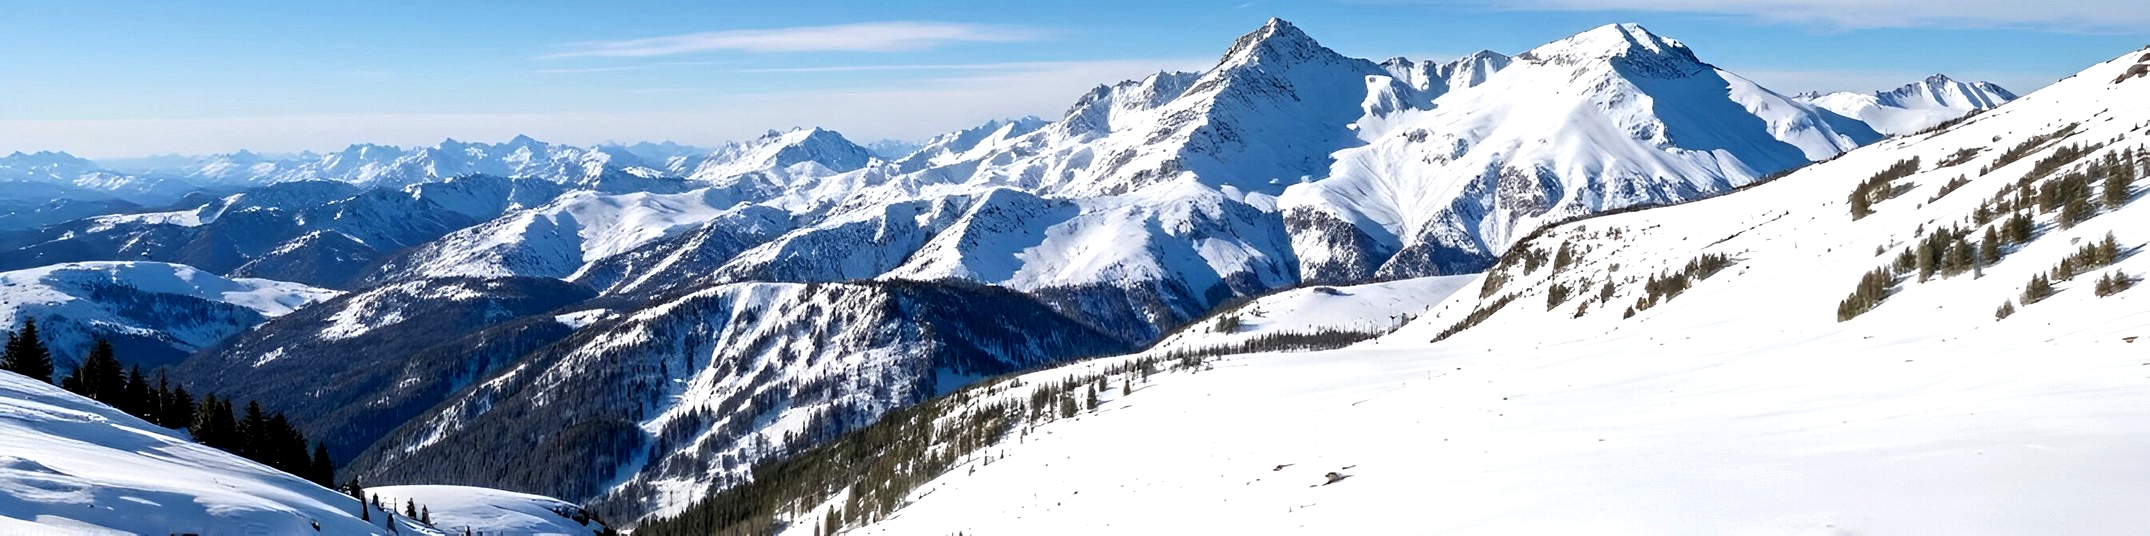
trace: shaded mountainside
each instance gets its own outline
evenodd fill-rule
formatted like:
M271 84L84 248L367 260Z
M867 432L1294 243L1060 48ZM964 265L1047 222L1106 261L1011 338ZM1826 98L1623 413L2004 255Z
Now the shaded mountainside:
M986 376L1088 356L1127 351L1129 344L1066 318L1021 294L989 287L906 282L857 282L820 284L742 283L708 288L596 323L461 391L368 450L348 470L370 482L490 483L495 486L594 502L608 518L629 519L682 504L677 499L740 482L754 463L783 456L872 421L882 414Z
M590 299L595 294L581 285L540 278L483 279L453 278L399 283L356 291L273 321L196 354L171 369L173 379L194 391L257 401L286 413L302 432L327 444L334 459L348 460L393 429L445 400L449 394L520 359L523 355L568 335L574 327L558 322L549 312Z

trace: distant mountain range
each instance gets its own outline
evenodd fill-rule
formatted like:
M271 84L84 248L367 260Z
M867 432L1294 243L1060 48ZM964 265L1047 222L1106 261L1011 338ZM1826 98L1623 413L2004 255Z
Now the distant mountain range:
M1211 68L1101 85L1077 97L1063 117L999 120L918 142L859 145L828 129L794 129L705 150L666 142L578 147L520 137L498 144L447 141L426 148L358 145L334 153L271 156L252 153L129 161L126 173L57 152L0 156L0 193L83 197L76 205L24 200L0 234L0 270L121 263L237 278L323 302L290 314L234 317L227 330L166 345L193 355L170 369L181 382L285 408L309 437L322 437L369 482L488 484L600 504L607 517L634 519L744 481L753 464L786 456L982 377L1148 346L1221 308L1286 289L1482 273L1543 226L1590 215L1704 199L2013 99L1999 87L1937 79L1882 94L1785 96L1706 62L1686 45L1631 24L1608 25L1513 55L1484 51L1448 62L1347 58L1279 19L1235 40ZM1400 285L1430 296L1454 290L1453 286Z

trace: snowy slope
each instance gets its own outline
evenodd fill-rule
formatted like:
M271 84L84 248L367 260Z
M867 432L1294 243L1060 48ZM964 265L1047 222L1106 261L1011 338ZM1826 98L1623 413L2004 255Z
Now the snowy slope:
M1369 97L1370 116L1356 124L1364 147L1340 152L1329 178L1289 190L1277 204L1292 218L1303 275L1312 279L1349 281L1376 275L1391 277L1479 272L1517 236L1548 222L1629 206L1673 203L1728 190L1767 174L1831 156L1877 138L1861 124L1801 104L1699 60L1686 46L1633 25L1608 25L1533 49L1475 85L1449 91L1424 110L1398 106L1403 96Z
M434 527L451 534L472 533L507 535L583 535L600 534L604 526L585 517L582 523L570 517L583 512L579 506L548 497L476 487L428 485L370 487L368 491L380 497L384 505L413 501L429 510Z
M431 408L462 387L515 362L529 352L565 337L572 330L553 320L554 311L589 299L594 293L577 285L550 279L514 278L506 279L435 279L410 281L357 290L265 323L196 353L169 369L172 380L193 390L258 401L285 413L307 437L325 443L334 459L347 460L407 420ZM312 386L303 390L290 389L291 384Z
M768 206L790 211L799 227L733 256L703 256L695 268L721 281L834 281L870 278L971 281L1029 292L1110 331L1148 341L1228 300L1307 283L1341 284L1482 270L1516 236L1543 223L1640 204L1667 203L1711 195L1879 138L1860 123L1789 99L1702 62L1682 45L1631 25L1605 26L1513 58L1486 51L1443 64L1396 59L1380 64L1339 55L1285 21L1274 20L1235 42L1213 67L1201 73L1167 73L1097 88L1078 101L1060 122L998 121L935 138L910 157L798 184L746 181ZM639 258L687 258L677 244L652 242Z
M0 157L0 183L9 185L0 189L0 199L15 200L74 199L81 200L120 199L139 204L159 204L172 202L203 187L187 181L159 176L140 176L105 169L92 161L61 152L44 151L35 153L14 152Z
M89 350L93 336L113 340L122 362L150 367L169 363L270 319L336 296L337 292L294 283L248 278L229 279L183 265L149 262L89 262L60 264L0 273L0 326L18 330L26 319L37 319L43 339L66 371Z
M0 531L22 534L179 534L445 534L400 518L391 527L382 511L371 512L371 522L359 520L357 499L190 440L98 403L12 373L0 373Z
M1219 310L1209 322L1192 324L1156 344L1150 352L1193 351L1228 347L1269 336L1337 332L1378 335L1400 327L1450 295L1464 289L1478 278L1474 275L1440 276L1347 286L1317 286L1294 289L1263 296L1243 305Z
M630 520L684 506L691 498L744 481L755 463L795 453L888 412L984 377L1085 356L1125 352L1131 346L1055 313L1030 298L1006 290L906 282L821 283L744 283L709 287L585 325L574 334L472 384L399 429L352 462L348 470L371 482L459 482L533 491L589 503L609 519Z
M1902 135L1914 133L1971 113L1994 108L2016 98L2015 94L1990 82L1960 82L1939 73L1925 79L1896 89L1866 94L1845 92L1800 95L1802 101L1865 122L1875 130L1888 135Z
M2128 499L2150 491L2150 438L2135 424L2150 416L2139 337L2150 335L2141 287L2098 298L2091 280L2116 270L2140 280L2150 267L2142 252L2150 214L2141 180L2129 191L2129 203L2067 227L2037 212L2032 240L2003 248L2000 261L1956 275L1898 276L1878 308L1840 323L1836 307L1863 275L1947 224L1969 222L1979 205L2015 195L2018 179L2046 180L2032 168L2071 144L2102 144L2079 160L2056 158L2057 173L2102 171L2105 153L2150 145L2150 79L2113 80L2138 63L2139 50L1939 133L1892 140L1721 198L1558 225L1525 241L1492 272L1389 337L1336 352L1231 356L1195 374L1162 374L1123 397L1108 388L1097 411L1029 427L911 493L905 506L857 534L1175 532L1256 533L1921 533L1971 534L2124 533L2150 522ZM2027 280L2108 233L2119 237L2120 261L2056 285L2058 294L2027 305L2019 299ZM1845 196L1876 173L1916 155L1922 163L1901 194L1855 222ZM1725 254L1731 264L1675 295L1650 299L1646 286L1704 254ZM1113 358L1027 375L1022 385L1096 372L1132 358ZM2000 164L2002 150L2028 142L2022 159ZM2006 300L2020 310L1997 321L1995 307ZM1556 284L1574 290L1564 301L1553 297ZM1956 163L1961 150L1990 148ZM1970 181L1938 196L1959 175Z

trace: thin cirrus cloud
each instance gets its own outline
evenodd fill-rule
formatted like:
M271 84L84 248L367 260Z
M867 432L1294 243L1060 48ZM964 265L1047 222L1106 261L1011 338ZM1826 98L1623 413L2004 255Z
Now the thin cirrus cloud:
M2150 13L2141 0L2070 0L2058 2L2034 2L2015 0L1566 0L1433 0L1445 4L1478 4L1500 9L1547 11L1644 11L1690 13L1750 17L1767 22L1809 24L1848 29L1923 27L1986 28L2019 28L2066 32L2099 33L2133 33L2150 24Z
M781 52L847 51L854 52L925 50L955 43L1000 43L1033 41L1045 38L1044 32L1026 27L939 22L894 21L821 26L717 31L614 41L586 41L559 45L560 50L540 57L546 58L601 57L643 58L716 51Z

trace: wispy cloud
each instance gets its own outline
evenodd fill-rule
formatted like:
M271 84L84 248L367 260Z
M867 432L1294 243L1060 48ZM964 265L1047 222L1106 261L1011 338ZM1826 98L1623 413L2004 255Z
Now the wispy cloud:
M1025 70L1058 68L1077 63L1094 63L1092 62L999 62L993 63L861 65L809 67L755 68L734 69L730 72L743 73L802 73L880 71L958 71L981 70Z
M938 22L892 21L822 26L717 31L614 41L586 41L559 45L559 51L540 56L546 58L588 57L651 57L714 51L778 52L827 51L891 51L922 50L961 42L1022 42L1043 39L1045 32L1025 27Z
M1452 6L1471 5L1504 9L1552 11L1641 11L1693 13L1750 17L1768 22L1814 24L1843 29L1923 27L1978 28L2021 28L2082 33L2133 33L2150 24L2150 13L2141 0L2069 0L2053 2L2010 0L1551 0L1360 0L1383 3L1428 3Z
M667 68L716 65L721 62L703 61L674 61L666 62L628 65L579 68L558 68L536 69L531 72L542 74L563 74L596 73L646 70Z

